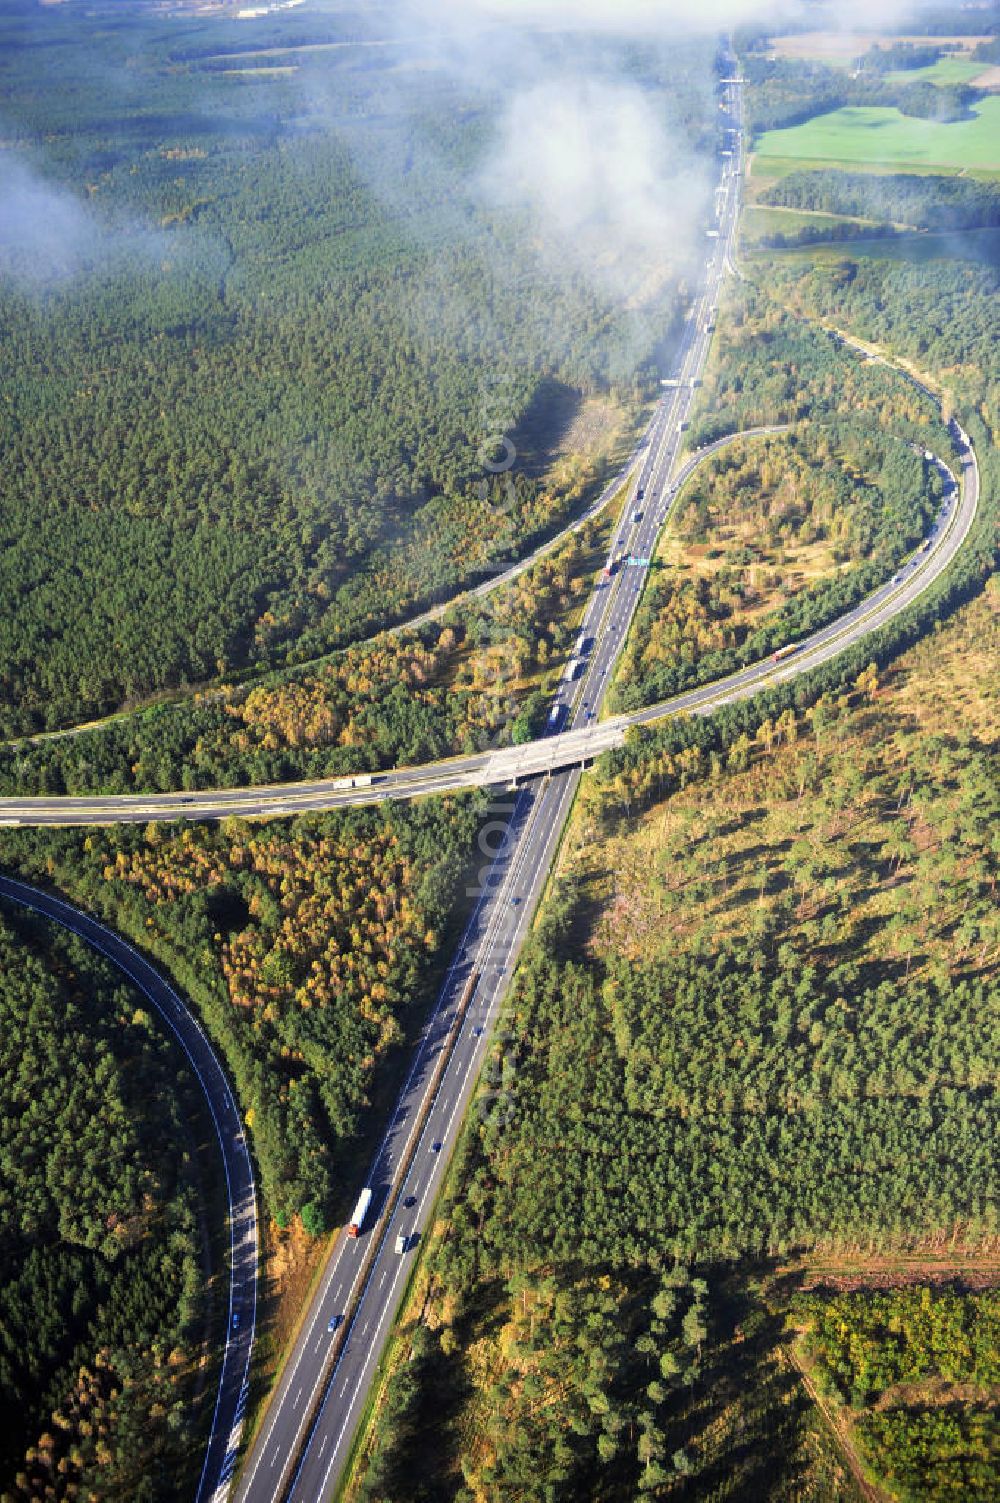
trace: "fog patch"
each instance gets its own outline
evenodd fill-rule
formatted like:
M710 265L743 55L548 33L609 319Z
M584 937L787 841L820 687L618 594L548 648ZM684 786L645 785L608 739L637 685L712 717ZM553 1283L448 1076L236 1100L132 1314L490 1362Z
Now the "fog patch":
M631 303L667 264L674 268L690 255L693 227L705 213L708 199L708 171L672 140L644 93L634 85L591 76L538 85L513 96L503 114L495 142L477 185L478 193L488 202L526 214L545 260L570 266Z
M90 264L100 255L102 233L89 209L66 189L49 181L11 151L0 153L0 274L35 285L68 280Z

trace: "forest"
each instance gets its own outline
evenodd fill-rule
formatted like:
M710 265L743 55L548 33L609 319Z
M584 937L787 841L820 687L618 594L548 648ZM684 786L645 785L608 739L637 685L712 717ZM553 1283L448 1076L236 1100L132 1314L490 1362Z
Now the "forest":
M355 1182L354 1156L369 1124L373 1095L387 1091L433 990L465 898L463 882L479 818L479 801L472 797L258 824L231 819L220 825L123 827L86 833L3 832L0 857L31 879L55 884L134 939L173 975L197 1006L231 1073L252 1135L266 1210L284 1227L297 1214L315 1235L333 1224Z
M908 1503L933 1503L958 1496L973 1503L989 1503L1000 1487L1000 1432L995 1409L1000 1391L1000 1297L995 1290L970 1292L962 1288L923 1285L881 1292L815 1293L795 1297L790 1318L806 1330L802 1340L822 1382L848 1407L851 1422L876 1476Z
M800 718L790 714L729 761L671 783L640 812L612 780L600 780L578 805L551 891L500 1026L424 1271L397 1341L397 1366L357 1498L430 1498L426 1471L452 1478L456 1496L612 1499L623 1496L794 1498L805 1474L818 1498L852 1498L852 1485L821 1446L788 1356L786 1323L808 1319L791 1297L813 1250L826 1249L859 1268L958 1247L967 1260L995 1247L997 976L1000 954L995 898L997 592L981 598L888 669ZM963 1397L957 1410L877 1409L865 1434L868 1455L894 1456L892 1476L955 1478L992 1478L995 1420ZM993 1383L987 1309L979 1336L928 1338L930 1371ZM869 1361L861 1385L910 1380L915 1362L880 1342L870 1361L852 1340L849 1361ZM857 1298L859 1332L879 1327L881 1308L863 1288ZM941 1309L941 1333L957 1329Z
M795 171L779 179L760 194L758 203L854 217L885 224L943 231L1000 225L1000 183L950 176L905 174L875 174L834 169Z
M680 498L672 548L662 570L653 572L611 694L611 708L625 710L657 702L696 683L711 681L821 627L887 579L926 533L940 499L940 475L910 446L931 447L947 460L953 448L934 403L887 366L861 361L810 321L790 313L764 289L760 278L730 295L688 435L692 449L743 428L782 423L797 425L791 435L724 452L696 474ZM691 546L707 549L706 574L691 566ZM816 543L829 545L826 555L805 552Z
M511 582L484 597L461 600L432 622L356 645L307 668L282 670L241 684L230 682L180 701L129 714L71 736L0 746L0 786L7 792L137 791L241 785L322 776L423 761L510 742L527 733L546 701L542 687L564 664L587 586L605 558L610 513L586 526Z
M168 1500L196 1475L208 1417L197 1371L212 1294L205 1276L204 1217L212 1187L202 1110L181 1054L167 1043L141 997L83 943L5 906L0 916L0 1227L0 1383L6 1418L0 1430L0 1495L11 1503L39 1499Z
M602 759L578 800L554 882L515 980L397 1341L358 1499L375 1500L701 1498L854 1503L861 1495L798 1379L796 1331L879 1475L914 1493L931 1476L942 1497L994 1486L993 1295L799 1291L803 1265L820 1251L858 1263L995 1249L998 1015L996 666L1000 607L984 578L996 561L996 275L980 267L754 256L721 321L691 445L762 421L793 424L790 434L733 450L687 491L678 538L705 566L695 587L657 570L619 693L641 696L792 639L889 572L926 526L937 496L911 443L949 452L937 407L884 367L857 361L814 326L836 322L944 375L983 462L984 506L965 556L909 615L825 669L709 718L674 721ZM0 779L21 791L206 785L382 765L530 734L550 667L565 653L599 533L551 558L502 593L396 637L360 638L507 559L582 499L548 482L552 417L597 392L634 411L655 385L655 350L587 285L534 264L509 219L487 220L453 189L486 117L420 71L421 116L440 176L403 171L396 61L297 63L299 78L228 72L247 32L225 22L210 46L196 21L135 40L135 20L100 11L92 34L120 65L112 79L19 4L0 23L0 104L19 152L36 153L45 127L49 169L123 232L115 258L93 248L41 293L14 258L0 300L6 351L0 441L12 456L0 545L8 602L0 628L6 734L55 726L189 683L209 691L72 739L4 748ZM4 1051L0 1367L27 1420L1 1457L8 1497L166 1497L199 1447L190 1397L204 1321L197 1108L145 1009L82 948L4 914L0 942ZM0 861L75 897L162 963L196 1007L229 1069L252 1136L267 1215L317 1238L337 1223L460 925L483 800L471 797L256 824L0 833ZM512 491L482 490L479 437L488 374L499 426L527 458ZM829 78L760 63L757 122L829 96ZM350 11L265 21L259 43L371 39ZM405 199L381 193L350 150L357 129L379 140L379 182L407 180ZM862 80L919 108L965 108L961 94ZM681 83L685 130L707 136L700 97ZM672 281L653 312L667 328L681 296ZM951 194L957 212L987 212L965 187ZM4 62L17 27L30 67ZM915 1404L895 1402L898 1385L929 1385ZM490 310L473 339L462 303ZM512 252L498 276L486 243Z
M772 256L760 267L774 296L795 313L840 325L862 338L895 350L924 370L948 371L947 388L950 402L978 415L996 433L1000 375L996 358L1000 319L997 294L1000 289L1000 270L946 258L920 263L844 255L828 261ZM980 464L991 464L990 445L982 445Z
M178 687L214 681L234 670L303 661L366 636L508 560L560 521L580 496L546 484L547 464L572 411L588 393L611 393L634 409L655 388L657 351L680 311L679 264L664 267L645 304L631 306L545 253L514 211L482 203L471 190L500 100L462 91L447 71L401 67L398 47L297 52L294 69L233 74L208 67L205 54L247 44L245 27L193 22L171 29L133 9L67 16L19 3L0 22L0 106L15 162L63 230L56 244L0 236L0 441L5 457L0 576L8 606L0 622L0 731L8 735L71 724ZM696 149L711 150L710 48L695 42L665 58L630 47L621 63L654 93L665 122ZM254 33L290 46L370 36L371 18L347 13L284 19ZM512 478L485 471L502 434L519 456Z
M870 365L851 364L805 322L835 324L946 375L945 414L956 402L973 432L984 480L982 510L964 558L912 613L830 666L747 704L634 734L582 789L553 883L518 975L391 1359L391 1378L356 1472L352 1500L431 1498L428 1471L459 1498L659 1498L852 1499L864 1495L801 1383L797 1333L808 1326L808 1369L845 1408L864 1464L903 1498L994 1497L996 1489L995 1295L890 1287L895 1258L930 1269L940 1260L993 1273L999 940L996 897L998 590L984 579L996 563L995 277L956 262L794 261L758 255L746 263L753 284L721 312L718 345L691 445L757 422L793 422L794 445L783 435L795 500L839 485L834 463L818 482L806 434L886 451L889 432L940 434L940 422L908 387ZM694 482L676 522L689 549L739 529L742 485L749 529L765 532L774 494L751 442L715 462L712 487ZM818 1256L852 1271L854 1293L797 1292Z
M723 451L697 472L676 503L676 516L660 570L652 574L616 675L610 707L625 710L663 700L692 684L714 680L788 642L795 642L835 617L892 574L928 529L940 496L940 473L897 437L854 417L831 417L827 422L818 403L812 421L786 437L763 437ZM771 347L778 359L782 344L776 339Z
M978 90L966 84L937 85L928 81L893 81L873 70L854 74L819 61L768 57L752 53L744 59L745 76L752 87L747 92L747 119L754 134L797 125L816 116L849 106L896 107L903 115L945 122L967 118L970 104L980 97Z
M909 42L899 42L886 45L876 43L866 51L859 60L859 70L884 74L899 70L908 71L931 66L951 50L931 42L920 44Z

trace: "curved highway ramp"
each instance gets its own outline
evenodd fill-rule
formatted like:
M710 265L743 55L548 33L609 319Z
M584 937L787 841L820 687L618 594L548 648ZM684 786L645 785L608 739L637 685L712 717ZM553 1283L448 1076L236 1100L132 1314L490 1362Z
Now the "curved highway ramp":
M180 1045L203 1092L219 1144L227 1189L230 1239L229 1262L229 1294L220 1373L209 1439L194 1503L216 1503L228 1493L238 1456L255 1334L258 1268L258 1234L255 1181L248 1143L228 1078L203 1028L173 988L127 941L77 908L54 895L5 876L0 876L0 899L16 903L72 931L117 967L145 996Z

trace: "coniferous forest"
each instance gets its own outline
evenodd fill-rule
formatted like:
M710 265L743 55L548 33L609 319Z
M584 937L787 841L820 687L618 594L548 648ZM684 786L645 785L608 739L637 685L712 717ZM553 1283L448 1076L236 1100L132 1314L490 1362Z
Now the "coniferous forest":
M904 615L823 667L717 711L637 729L583 779L550 886L517 969L346 1486L349 1503L668 1500L992 1500L1000 1491L997 1341L998 818L997 265L908 250L909 236L995 228L998 188L990 175L869 171L801 162L746 187L769 232L743 238L687 433L687 450L766 424L703 462L678 498L615 674L610 709L638 708L759 658L831 620L893 574L934 523L954 413L973 436L983 481L979 513L961 557ZM384 768L537 736L609 537L611 510L490 597L451 599L560 529L622 463L674 361L695 258L680 238L642 287L547 252L521 208L483 186L507 80L439 65L438 43L365 2L237 19L127 3L44 7L13 0L0 19L0 180L19 213L0 223L0 793L190 789ZM203 1451L224 1253L214 1159L191 1077L138 995L83 945L5 906L0 917L0 1485L2 1502L185 1497ZM275 1366L328 1235L343 1222L475 893L490 805L479 793L274 821L0 831L0 865L66 894L137 943L181 988L228 1070L252 1144L265 1229L258 1389ZM842 107L896 106L906 120L961 125L980 91L915 75L947 61L954 26L975 27L983 67L995 60L996 6L927 15L925 39L873 44L845 66L777 54L761 29L738 33L750 131L776 130ZM637 83L672 147L706 174L717 140L713 37L664 43L542 33L534 62ZM845 334L876 344L931 390L845 344Z
M0 913L0 1227L0 1380L6 1417L0 1429L0 1484L5 1498L23 1501L45 1497L155 1500L174 1497L172 1476L197 1476L207 1417L197 1371L212 1311L210 1274L221 1249L206 1242L208 1208L214 1205L212 1145L195 1084L180 1051L168 1044L143 998L86 945L6 907Z
M653 355L676 315L678 265L640 314L578 272L547 260L514 212L475 193L476 171L504 96L464 94L451 75L438 76L413 39L396 41L371 9L255 23L248 67L238 67L248 34L236 21L166 25L133 6L40 16L32 0L17 0L0 22L0 106L13 185L22 188L28 229L0 236L0 443L5 459L0 578L8 606L0 622L0 731L11 734L72 724L175 687L215 680L234 669L301 661L366 635L506 560L559 519L573 499L543 484L544 462L564 420L588 393L613 393L635 404L655 386ZM650 90L690 149L710 149L711 48L700 42L670 57L628 48L621 63ZM489 463L507 439L520 456L512 493ZM302 46L292 68L258 66L257 51Z

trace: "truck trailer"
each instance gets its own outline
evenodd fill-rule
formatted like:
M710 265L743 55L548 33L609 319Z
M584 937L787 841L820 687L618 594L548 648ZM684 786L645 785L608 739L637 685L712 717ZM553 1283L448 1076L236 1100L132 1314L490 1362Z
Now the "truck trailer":
M779 662L793 653L797 651L801 644L797 642L792 642L776 650L772 655L773 662Z
M360 1234L368 1211L371 1204L373 1191L370 1187L366 1187L361 1192L351 1217L347 1230L349 1236L356 1237Z

